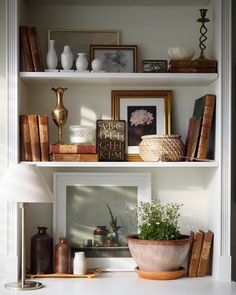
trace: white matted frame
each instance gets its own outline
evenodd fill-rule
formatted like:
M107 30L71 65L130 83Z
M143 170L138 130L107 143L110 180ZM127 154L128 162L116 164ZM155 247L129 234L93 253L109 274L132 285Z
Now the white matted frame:
M54 241L61 236L67 236L66 227L66 202L67 186L108 186L137 187L137 202L151 202L151 176L147 173L88 173L66 172L67 173L59 172L54 174L53 189L54 194L53 217L53 231ZM96 267L104 271L132 271L136 265L133 258L121 257L111 257L107 258L87 258L88 267L92 268Z

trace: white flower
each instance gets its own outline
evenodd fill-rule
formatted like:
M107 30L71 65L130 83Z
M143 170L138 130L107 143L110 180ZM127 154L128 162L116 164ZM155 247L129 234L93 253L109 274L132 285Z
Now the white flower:
M148 110L141 109L139 110L137 110L131 113L130 122L131 122L131 126L146 125L144 124L149 125L153 123L154 118L152 113L147 111Z

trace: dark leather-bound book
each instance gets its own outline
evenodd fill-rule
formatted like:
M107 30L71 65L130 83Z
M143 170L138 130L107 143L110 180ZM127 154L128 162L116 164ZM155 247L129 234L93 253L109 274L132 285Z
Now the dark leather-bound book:
M19 30L20 34L20 51L21 63L20 61L21 67L21 71L24 70L31 72L35 71L34 70L33 60L32 57L30 45L28 34L27 26L20 26Z
M170 60L169 64L173 67L178 68L178 67L183 68L217 68L217 61L213 60L202 60L198 59L196 60Z
M28 117L29 124L30 138L31 143L32 157L33 161L40 161L41 157L40 156L40 150L39 133L38 120L38 116L35 114L29 114Z
M30 46L33 62L34 69L36 72L40 72L44 71L43 61L42 56L41 49L40 45L37 31L35 27L28 27L28 33Z
M41 155L41 160L44 161L48 161L49 159L49 140L48 121L48 116L46 115L38 115L39 136Z
M54 144L49 146L49 153L52 154L96 154L96 146L94 145L70 144Z
M20 118L20 131L21 137L20 135L21 143L21 160L24 161L32 161L32 154L30 138L29 126L28 117L27 115L21 115Z
M185 147L185 156L187 161L191 161L194 159L198 142L199 137L202 118L192 117L189 120L189 122L186 140Z
M198 267L200 256L202 245L203 237L203 233L201 232L195 232L193 236L193 240L191 256L190 260L189 269L189 277L196 277L197 275Z
M169 68L169 72L176 73L217 73L217 68L215 67L176 67L172 66Z
M202 246L199 262L197 274L197 276L201 277L207 275L209 262L210 252L212 247L213 233L212 231L209 231L204 233L203 241Z

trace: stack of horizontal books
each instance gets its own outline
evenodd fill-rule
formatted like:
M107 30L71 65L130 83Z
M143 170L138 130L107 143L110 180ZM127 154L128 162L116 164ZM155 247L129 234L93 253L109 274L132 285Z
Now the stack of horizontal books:
M98 159L96 151L96 146L94 145L70 144L54 144L49 146L49 152L52 158L52 161L69 162L94 162L98 161Z
M170 65L169 70L169 72L174 73L217 73L217 61L213 60L202 60L196 59L198 60L170 60L169 65Z

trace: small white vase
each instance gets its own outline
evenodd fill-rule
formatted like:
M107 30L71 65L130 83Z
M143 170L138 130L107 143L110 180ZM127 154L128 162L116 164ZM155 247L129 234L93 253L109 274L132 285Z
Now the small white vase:
M76 69L79 71L83 71L87 70L88 66L88 61L86 57L86 53L78 53L78 57L76 61Z
M56 69L57 67L58 61L57 54L55 50L55 40L49 40L48 46L48 50L46 58L46 64L48 69Z
M92 70L95 71L101 71L103 68L103 62L102 60L97 58L98 59L94 59L92 62L91 67L92 65Z
M65 45L64 48L64 49L61 55L61 64L63 69L66 70L70 70L72 68L73 62L73 55L72 53L69 45Z
M86 263L85 256L84 252L75 252L75 254L73 264L73 274L75 274L82 275L86 273Z

